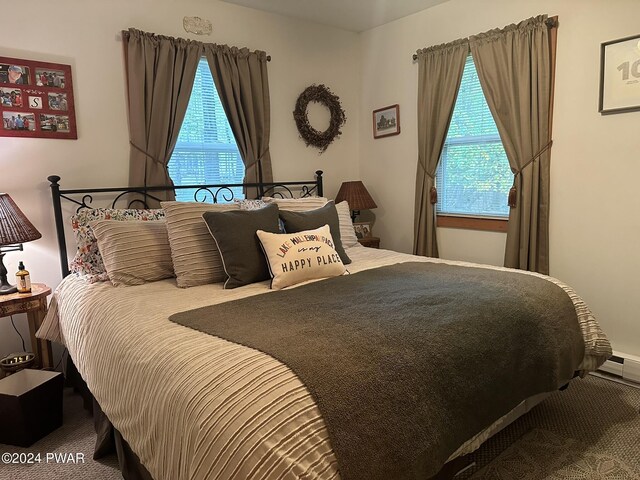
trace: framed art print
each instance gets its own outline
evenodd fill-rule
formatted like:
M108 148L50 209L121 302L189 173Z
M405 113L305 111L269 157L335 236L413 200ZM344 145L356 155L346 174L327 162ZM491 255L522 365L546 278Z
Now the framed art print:
M77 135L71 69L70 65L4 57L0 57L0 115L2 122L0 126L0 136L9 137L32 137L66 139L77 139Z
M372 111L373 113L373 133L374 139L400 134L400 122L399 105L397 104Z
M620 113L640 110L640 34L612 41L606 42L601 45L601 61L599 103L599 113L604 114Z

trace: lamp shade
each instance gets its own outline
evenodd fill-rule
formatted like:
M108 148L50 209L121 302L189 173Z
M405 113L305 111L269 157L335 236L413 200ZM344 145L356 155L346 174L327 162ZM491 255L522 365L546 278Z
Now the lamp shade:
M377 205L367 190L362 181L351 181L347 182L343 182L335 199L336 204L342 201L347 201L350 209L355 211L377 208Z
M15 203L7 193L0 193L0 246L24 243L38 239L42 236Z

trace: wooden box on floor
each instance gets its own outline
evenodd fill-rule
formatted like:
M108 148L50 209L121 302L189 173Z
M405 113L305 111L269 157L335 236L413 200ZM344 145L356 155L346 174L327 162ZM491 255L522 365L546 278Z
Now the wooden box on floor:
M28 447L62 425L62 401L63 377L61 373L48 371L25 369L0 380L0 443L24 447Z

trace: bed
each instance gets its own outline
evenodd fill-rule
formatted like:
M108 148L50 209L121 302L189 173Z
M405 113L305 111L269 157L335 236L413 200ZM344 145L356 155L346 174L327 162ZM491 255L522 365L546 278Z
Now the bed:
M199 308L241 304L255 298L278 298L266 280L228 291L219 283L179 289L174 278L119 289L108 282L89 283L81 276L69 275L62 200L79 194L78 209L88 208L87 201L95 193L131 193L131 189L61 190L56 176L51 179L64 279L56 290L49 313L38 335L65 345L74 364L104 414L153 479L306 479L371 478L340 465L333 447L333 427L328 428L316 397L289 366L263 351L180 325L169 318ZM570 287L555 279L530 272L515 273L508 269L434 259L362 247L356 241L344 249L353 262L347 267L353 278L401 264L459 269L454 271L498 275L517 275L549 285L564 294L575 313L575 329L581 339L580 359L552 381L555 387L525 395L502 410L499 415L448 450L426 469L431 475L420 477L413 471L400 473L396 478L426 478L479 447L488 438L545 398L551 391L564 386L574 377L596 369L610 355L611 347L587 306ZM302 196L322 195L321 171L314 182L292 182L278 189L290 196L295 186ZM316 285L329 285L327 280L302 284L299 291L312 291ZM154 192L134 189L142 204ZM277 190L275 184L260 185L261 193ZM212 197L224 186L207 186ZM482 403L472 407L483 410ZM418 453L429 458L429 452Z

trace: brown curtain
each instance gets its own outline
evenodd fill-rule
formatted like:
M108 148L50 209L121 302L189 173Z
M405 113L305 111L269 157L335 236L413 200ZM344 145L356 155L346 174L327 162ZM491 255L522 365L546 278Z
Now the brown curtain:
M418 83L418 158L414 220L414 254L438 257L436 229L435 204L437 200L437 193L435 187L435 174L450 123L464 68L465 61L468 54L468 40L464 39L447 44L432 47L418 51L419 76Z
M223 45L205 44L205 53L220 99L228 119L245 166L244 183L272 182L273 180L269 148L270 128L270 102L267 69L267 58L265 52L258 51L252 52L245 48L240 49ZM259 193L256 188L245 189L246 198L256 198Z
M549 200L551 135L550 122L552 103L552 60L549 29L546 14L507 27L501 30L495 30L469 38L470 46L484 94L497 125L514 177L514 188L510 194L510 208L505 257L505 266L540 272L547 274L549 270Z
M202 55L202 44L183 39L160 36L132 29L123 32L128 94L130 144L130 171L129 180L130 186L160 186L173 185L168 173L167 166L176 143L187 108L199 60ZM175 197L174 190L163 192L154 192L154 196L172 201Z

